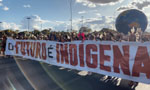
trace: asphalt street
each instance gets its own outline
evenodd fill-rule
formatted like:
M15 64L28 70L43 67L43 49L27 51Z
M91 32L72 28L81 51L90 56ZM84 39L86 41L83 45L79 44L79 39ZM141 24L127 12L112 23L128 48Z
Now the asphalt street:
M127 80L123 80L119 78L114 77L111 79L106 79L106 76L93 73L91 75L87 75L87 72L85 71L80 71L64 68L46 64L41 62L33 61L21 58L21 57L8 58L4 58L0 57L0 90L132 90L125 84L129 81ZM137 90L150 90L150 85L139 83L139 85L134 89Z
M12 58L4 58L0 57L0 90L34 90L27 80L26 79L18 67L14 59Z

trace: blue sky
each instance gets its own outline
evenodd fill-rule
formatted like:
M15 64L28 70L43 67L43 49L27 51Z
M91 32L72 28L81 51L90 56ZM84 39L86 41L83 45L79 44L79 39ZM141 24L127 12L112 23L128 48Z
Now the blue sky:
M71 0L0 0L0 22L4 22L0 24L0 28L3 29L9 29L9 28L13 29L26 30L27 28L27 17L31 17L30 24L30 28L31 30L36 29L41 29L41 24L43 25L42 29L47 28L51 28L54 30L65 30L70 29L70 21L69 23L70 17L70 2ZM106 27L110 28L114 28L114 25L115 19L121 11L128 9L134 8L142 10L147 16L148 17L150 17L149 7L150 3L150 0L72 0L73 22L73 29L78 30L81 26L81 16L84 16L84 25L95 30L99 30Z

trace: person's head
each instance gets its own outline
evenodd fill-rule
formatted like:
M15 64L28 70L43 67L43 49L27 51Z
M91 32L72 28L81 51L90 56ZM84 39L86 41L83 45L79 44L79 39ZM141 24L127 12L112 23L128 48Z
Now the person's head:
M60 41L63 42L65 41L63 36L61 36Z
M82 33L82 30L79 30L79 33Z
M141 28L137 28L137 32L139 33L143 33L142 32Z
M128 36L129 35L132 33L128 32Z
M100 39L104 38L103 37L103 34L100 34Z
M82 35L79 35L78 39L79 37L79 40L83 40L83 39Z
M135 35L136 37L136 41L139 41L140 39L140 35L137 31Z
M90 38L90 40L95 40L95 36L93 35L91 35Z
M107 32L104 32L104 36L108 35L107 34Z
M135 33L135 29L134 26L131 30L131 34L134 34Z

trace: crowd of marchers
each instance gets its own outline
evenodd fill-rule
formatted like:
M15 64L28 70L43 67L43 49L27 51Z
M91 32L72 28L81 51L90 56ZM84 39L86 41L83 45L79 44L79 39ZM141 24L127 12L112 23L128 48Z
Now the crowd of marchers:
M12 33L10 34L4 33L0 35L1 39L1 43L0 44L1 48L1 52L4 53L6 44L6 41L8 37L10 38L24 40L47 40L61 42L68 42L80 40L84 41L87 40L105 41L117 41L122 42L126 41L139 42L143 42L150 41L150 35L145 34L141 29L137 29L133 28L128 32L128 34L119 33L119 32L111 30L106 30L90 32L89 33L87 32L82 32L85 30L79 30L79 32L56 32L54 31L47 34L46 32L46 34L40 33L36 34L32 33Z
M1 34L1 40L0 44L1 48L1 54L5 55L4 54L6 45L6 43L8 37L13 39L26 40L45 40L61 42L68 42L80 40L84 42L86 40L104 41L112 41L117 42L115 41L124 42L126 41L131 42L129 41L134 42L143 42L150 41L150 35L146 34L148 33L142 32L142 30L138 28L137 29L133 28L128 32L128 34L119 33L119 32L111 30L106 30L90 32L82 32L85 30L79 30L79 32L57 32L55 31L44 34L42 33L34 34L36 33L13 33L9 34L5 33ZM137 86L138 83L136 82L131 81L129 84L131 86ZM109 77L108 75L108 79L111 79L110 75Z

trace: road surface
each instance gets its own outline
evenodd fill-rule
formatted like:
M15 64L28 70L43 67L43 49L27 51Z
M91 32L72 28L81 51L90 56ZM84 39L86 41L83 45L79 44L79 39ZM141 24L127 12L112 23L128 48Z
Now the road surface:
M122 85L124 85L129 81L125 80L124 80L116 78L115 77L110 80L106 79L107 78L103 75L96 74L94 73L91 75L87 75L87 72L85 71L80 71L69 69L64 68L46 64L44 63L29 60L20 58L19 57L9 58L4 58L0 57L0 90L130 90L130 88ZM134 89L137 90L150 90L150 85L139 83L139 85Z

